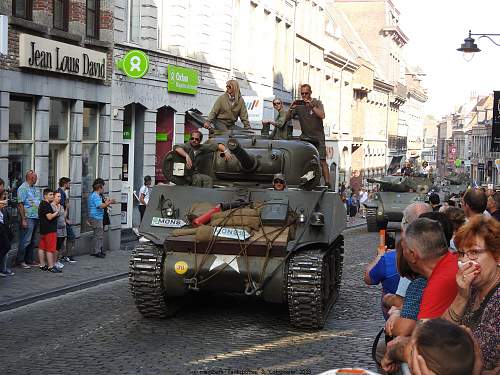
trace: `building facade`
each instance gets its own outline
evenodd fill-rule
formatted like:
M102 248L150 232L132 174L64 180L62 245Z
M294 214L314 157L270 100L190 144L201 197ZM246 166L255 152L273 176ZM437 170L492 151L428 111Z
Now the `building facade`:
M111 96L113 17L111 1L86 1L80 0L55 2L47 0L15 1L1 0L0 5L0 14L8 17L8 49L4 55L0 55L0 173L14 196L17 188L24 180L27 170L35 170L38 175L37 187L57 188L59 177L71 177L70 204L70 219L78 239L77 248L88 248L90 237L90 229L87 224L87 202L95 177L102 177L106 182L106 189L114 184L113 178L110 174L111 124Z

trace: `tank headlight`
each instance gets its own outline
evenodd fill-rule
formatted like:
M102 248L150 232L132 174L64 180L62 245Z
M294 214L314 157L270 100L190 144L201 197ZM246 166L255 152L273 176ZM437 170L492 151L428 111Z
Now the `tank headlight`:
M174 212L173 208L169 207L167 208L165 213L167 217L172 217L174 216Z
M303 207L300 211L299 218L298 216L298 221L300 224L304 224L306 221L307 220L305 214L304 215L304 211Z
M316 227L320 227L324 226L325 222L324 214L322 212L316 211L314 212L313 212L311 216L311 220L310 225Z

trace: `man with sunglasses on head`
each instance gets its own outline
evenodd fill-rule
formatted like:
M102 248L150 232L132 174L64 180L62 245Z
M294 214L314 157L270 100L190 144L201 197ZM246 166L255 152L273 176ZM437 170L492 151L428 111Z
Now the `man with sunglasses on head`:
M312 90L310 84L302 84L300 87L300 93L303 100L296 100L293 102L287 115L286 120L297 117L300 123L302 133L300 138L311 143L318 149L321 163L323 177L326 185L330 188L330 178L329 169L326 160L326 153L325 138L323 120L325 117L325 113L323 105L321 101L312 97Z
M203 155L210 153L219 151L219 152L224 154L224 159L229 160L233 157L228 148L226 148L224 144L208 143L202 144L203 134L198 130L191 131L189 142L180 145L176 145L172 148L176 153L185 159L186 163L186 168L193 171L192 186L205 187L213 187L213 182L211 177L204 174L198 173L197 168Z
M269 137L270 139L283 140L291 138L291 132L292 128L287 125L292 123L286 120L287 113L284 109L283 103L281 99L275 98L273 101L273 106L277 113L274 121L267 120L263 120L262 123L263 127L261 133L263 135L269 135L270 125L274 125L274 129Z

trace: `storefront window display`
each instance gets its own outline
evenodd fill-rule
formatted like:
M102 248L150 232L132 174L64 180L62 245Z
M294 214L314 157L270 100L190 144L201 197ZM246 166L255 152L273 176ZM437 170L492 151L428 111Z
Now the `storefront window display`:
M69 176L68 149L69 119L69 101L56 99L51 99L49 121L49 162L48 185L49 187L54 189L58 187L58 182L59 178Z
M16 189L24 180L25 173L33 167L33 136L34 106L32 97L17 97L11 96L10 100L9 117L9 152L8 173L9 185L12 189Z
M81 231L82 233L89 232L91 229L87 223L88 219L88 199L93 190L92 189L93 182L97 177L98 155L98 128L99 110L98 106L89 104L84 104L83 119L82 159L82 182Z

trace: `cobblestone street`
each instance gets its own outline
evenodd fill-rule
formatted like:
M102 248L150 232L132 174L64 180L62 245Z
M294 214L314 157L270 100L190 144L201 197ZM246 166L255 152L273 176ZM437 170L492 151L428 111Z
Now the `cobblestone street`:
M380 291L377 287L366 287L362 280L362 270L373 254L377 241L377 234L367 233L365 227L346 231L345 262L341 295L330 316L324 330L317 332L298 331L289 327L286 308L231 295L204 295L191 302L174 318L166 320L146 320L136 311L129 293L127 280L123 279L0 313L2 332L0 339L0 353L3 374L25 374L29 373L52 374L232 374L316 374L325 370L341 366L362 366L374 369L370 357L371 344L382 323L379 301Z

